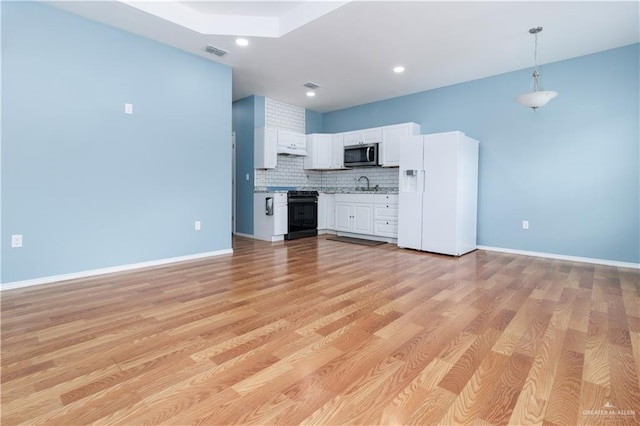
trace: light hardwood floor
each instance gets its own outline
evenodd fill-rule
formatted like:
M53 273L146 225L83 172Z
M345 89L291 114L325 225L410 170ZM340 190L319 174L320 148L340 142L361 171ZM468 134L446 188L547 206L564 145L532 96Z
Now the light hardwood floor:
M234 238L234 254L167 266L2 292L2 424L119 424L123 425L232 424L404 425L461 424L640 424L640 271L481 251L455 258L399 249L392 245L367 247L331 241L320 237L271 244L243 238Z

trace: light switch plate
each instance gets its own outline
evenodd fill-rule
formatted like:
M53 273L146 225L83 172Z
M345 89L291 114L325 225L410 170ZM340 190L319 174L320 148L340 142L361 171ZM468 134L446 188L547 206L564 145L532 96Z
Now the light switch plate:
M128 114L133 114L133 105L129 103L125 103L125 113Z

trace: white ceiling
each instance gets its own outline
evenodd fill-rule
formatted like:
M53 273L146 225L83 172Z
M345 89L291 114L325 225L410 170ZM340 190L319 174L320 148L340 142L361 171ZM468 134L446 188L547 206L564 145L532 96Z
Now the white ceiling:
M527 32L531 27L544 26L544 31L539 36L539 60L543 64L640 42L640 3L636 1L503 2L495 1L421 1L282 2L260 1L186 1L118 1L78 2L51 1L52 5L233 67L233 100L255 94L318 111L324 112L449 85L533 66L533 36ZM220 59L202 51L208 43L230 52ZM303 84L310 81L320 85L315 98L308 98ZM242 48L235 45L236 36L244 36L250 40L249 46ZM393 74L392 67L403 64L407 70L402 74ZM544 80L550 87L553 79L542 70ZM522 91L528 90L530 81L523 81Z
M208 14L247 16L256 16L279 17L302 5L305 2L299 1L281 1L277 2L271 1L185 1L180 3L201 13Z

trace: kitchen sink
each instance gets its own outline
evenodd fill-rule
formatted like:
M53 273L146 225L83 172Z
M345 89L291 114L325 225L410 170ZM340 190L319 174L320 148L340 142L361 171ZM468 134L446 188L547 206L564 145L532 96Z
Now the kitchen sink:
M354 189L357 191L368 192L376 192L380 191L380 189L379 185L375 185L373 188L367 187L366 188L358 186Z

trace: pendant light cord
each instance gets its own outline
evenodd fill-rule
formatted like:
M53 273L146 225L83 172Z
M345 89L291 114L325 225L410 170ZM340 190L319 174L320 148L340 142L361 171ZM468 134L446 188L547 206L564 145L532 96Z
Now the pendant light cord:
M536 92L540 90L539 78L538 65L538 30L534 34L534 65L533 80L532 84L533 88L532 92Z

